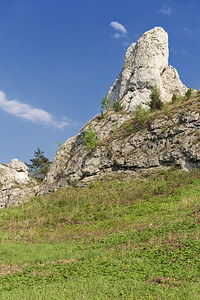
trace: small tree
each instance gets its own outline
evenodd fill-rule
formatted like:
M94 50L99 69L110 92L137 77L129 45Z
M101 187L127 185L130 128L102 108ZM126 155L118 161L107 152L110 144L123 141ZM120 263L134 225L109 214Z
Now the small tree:
M29 173L33 176L38 179L44 179L44 178L48 171L51 164L51 163L48 158L47 159L44 155L44 152L40 150L39 146L37 149L38 150L34 152L34 157L35 158L31 159L30 158L31 164L25 163L27 165L29 169Z
M192 88L189 88L185 94L186 101L187 100L189 100L192 94Z
M111 108L112 104L111 106L111 101L108 96L108 95L102 99L101 104L101 108L104 110L109 110L107 109Z
M146 122L147 124L148 118L149 120L150 109L146 108L143 108L141 104L137 106L136 111L136 120L144 129Z
M151 111L156 110L160 110L162 108L163 104L163 103L161 99L161 94L160 90L157 86L156 84L152 90L152 94L151 92L150 97L151 100L149 104Z
M85 139L85 148L89 150L92 149L96 148L98 141L98 139L96 133L95 133L93 128L91 124L89 124L87 130L86 128Z

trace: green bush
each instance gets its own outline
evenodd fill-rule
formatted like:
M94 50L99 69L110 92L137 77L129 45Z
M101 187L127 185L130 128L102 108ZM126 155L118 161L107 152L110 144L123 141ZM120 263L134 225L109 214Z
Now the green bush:
M98 139L96 133L95 133L93 128L91 124L89 124L87 130L86 128L85 139L85 148L89 150L96 148L96 147L98 143Z
M189 100L192 94L192 88L189 88L185 94L186 101L187 100Z
M141 104L138 107L137 105L136 114L136 121L138 121L143 128L145 126L145 122L148 120L148 116L150 112L150 109L146 108L143 108Z
M178 98L176 94L173 94L172 99L172 103L176 103L178 100Z
M115 100L113 104L114 111L117 112L121 111L123 108L119 100Z
M107 94L106 97L103 98L101 102L101 107L103 110L107 110L112 107L111 101L108 96Z
M150 97L151 100L149 104L150 108L151 111L156 110L160 110L163 106L164 103L162 102L160 89L159 89L156 84L152 90L152 94L151 92Z

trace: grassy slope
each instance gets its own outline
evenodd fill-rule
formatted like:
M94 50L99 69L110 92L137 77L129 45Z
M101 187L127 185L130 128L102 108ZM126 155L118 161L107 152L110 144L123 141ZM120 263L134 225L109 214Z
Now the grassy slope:
M114 181L99 181L84 188L78 188L70 187L61 189L55 193L45 197L37 197L19 207L0 210L0 299L7 299L177 299L200 299L200 241L199 219L200 215L200 171L196 170L187 173L172 169L167 172L163 172L151 177L121 181L119 177Z

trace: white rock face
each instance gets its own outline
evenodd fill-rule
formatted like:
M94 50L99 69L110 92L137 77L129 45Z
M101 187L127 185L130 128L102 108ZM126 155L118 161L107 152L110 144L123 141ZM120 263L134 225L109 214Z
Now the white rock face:
M172 67L168 65L169 50L168 49L168 34L160 27L155 27L155 28L143 34L143 35L137 42L132 44L128 49L125 56L125 64L123 69L117 78L115 84L109 89L108 96L113 102L116 100L120 100L124 108L130 111L134 111L136 107L140 104L144 105L150 102L150 98L149 97L154 86L157 85L160 89L163 102L170 102L174 92L177 95L183 95L187 90L186 86L183 85L180 80L177 71Z
M0 164L0 208L4 208L15 205L18 205L28 200L32 196L37 192L33 189L36 188L36 182L28 176L28 169L26 165L22 162L17 159L13 159L10 164Z
M6 165L2 164L0 164L0 184L5 185L6 183L6 185L11 183L24 184L28 183L30 180L29 176L28 175L28 169L25 164L17 159L13 159L10 164Z

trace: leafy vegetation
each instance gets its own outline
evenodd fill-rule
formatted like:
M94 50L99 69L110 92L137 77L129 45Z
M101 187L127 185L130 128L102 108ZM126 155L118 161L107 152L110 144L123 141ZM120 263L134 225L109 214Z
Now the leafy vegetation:
M112 100L108 97L108 95L105 96L101 102L101 108L105 111L110 110L108 109L112 109L116 112L120 112L123 108L120 101L119 100L119 99L114 101L110 101Z
M151 110L152 111L156 110L160 110L163 106L164 105L161 98L161 94L160 90L157 86L156 84L153 89L151 95L150 93L150 98L151 100L149 105Z
M113 106L115 112L120 112L123 108L120 101L119 100L115 100L117 101L114 101Z
M149 116L150 112L150 109L146 108L143 108L142 105L139 105L136 110L136 121L139 122L142 127L145 127L146 122L148 119L150 115Z
M172 99L172 103L176 103L178 100L178 98L176 94L173 94Z
M132 299L198 299L200 295L200 285L199 281L200 271L199 265L200 259L200 229L199 225L200 211L199 200L200 170L194 170L190 172L183 172L172 168L168 171L163 171L153 176L125 181L120 177L101 180L91 184L84 188L65 187L50 195L32 198L29 202L17 207L13 207L0 211L0 253L0 299Z
M62 146L62 142L61 144L58 140L57 143L57 147L60 149Z
M105 111L112 107L111 101L108 96L107 94L106 97L103 98L101 102L101 108Z
M93 128L91 124L91 122L88 126L87 130L86 128L85 139L85 147L88 151L89 150L96 148L96 147L98 143L98 139L96 133L95 133Z
M29 173L34 177L38 179L43 179L47 173L51 164L51 163L47 157L45 157L44 152L40 150L39 146L36 151L34 153L34 157L35 158L31 159L30 158L31 164L25 163L28 167L29 169Z
M187 99L188 101L191 97L192 93L192 88L189 88L185 94L186 101Z

